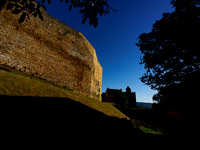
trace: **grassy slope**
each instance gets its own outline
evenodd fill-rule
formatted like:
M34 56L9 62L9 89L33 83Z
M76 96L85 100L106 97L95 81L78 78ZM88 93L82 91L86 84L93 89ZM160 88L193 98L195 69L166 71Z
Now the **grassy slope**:
M4 69L0 69L0 95L17 96L27 96L48 97L65 97L81 103L91 108L110 116L121 118L127 118L127 116L125 115L113 106L107 103L103 103L95 99L90 98L66 89L65 89L55 86L48 82L38 79L37 78L28 76L22 73L8 68L5 71L5 67Z

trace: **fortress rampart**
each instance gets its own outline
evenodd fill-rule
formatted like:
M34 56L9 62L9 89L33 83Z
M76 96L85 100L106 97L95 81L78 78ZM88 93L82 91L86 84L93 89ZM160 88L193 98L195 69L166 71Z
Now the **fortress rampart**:
M3 65L14 68L25 73L29 75L35 76L53 83L58 86L65 87L79 93L101 100L102 72L102 68L98 61L95 50L85 37L81 33L58 20L51 16L45 11L41 9L44 20L43 22L37 17L30 16L30 20L25 21L19 25L18 20L21 14L15 15L11 13L4 8L0 13L0 64Z

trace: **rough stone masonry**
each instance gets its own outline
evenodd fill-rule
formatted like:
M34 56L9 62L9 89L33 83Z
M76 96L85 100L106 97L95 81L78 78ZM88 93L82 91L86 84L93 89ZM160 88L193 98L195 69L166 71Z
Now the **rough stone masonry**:
M4 9L0 13L0 65L3 65L14 68L27 74L35 76L53 83L58 86L64 87L85 95L101 100L102 76L102 68L98 61L95 50L85 37L81 33L58 20L49 15L45 10L41 10L45 21L40 21L39 17L35 17L31 16L29 20L22 22L24 23L19 24L18 21L21 14L17 15L12 14L8 10Z

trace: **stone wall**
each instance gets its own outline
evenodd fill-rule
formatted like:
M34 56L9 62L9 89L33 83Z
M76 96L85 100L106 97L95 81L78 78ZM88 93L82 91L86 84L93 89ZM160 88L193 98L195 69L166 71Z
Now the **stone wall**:
M44 79L56 85L67 88L79 93L92 97L97 98L101 100L102 72L102 68L98 61L95 50L88 41L81 33L58 20L49 15L46 11L42 10L44 21L42 21L37 17L30 16L30 20L25 21L21 24L17 23L20 15L14 15L4 9L0 13L0 64L8 66L14 68L23 72L30 75L36 76L42 79Z

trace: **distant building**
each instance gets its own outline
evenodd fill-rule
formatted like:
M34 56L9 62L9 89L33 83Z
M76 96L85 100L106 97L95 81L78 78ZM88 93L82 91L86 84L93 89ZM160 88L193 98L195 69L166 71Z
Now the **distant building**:
M119 95L122 91L120 88L120 90L116 89L111 89L107 88L106 93L106 100L105 98L106 102L115 102L116 99L118 99Z
M131 90L129 86L127 86L126 91L126 95L128 99L128 106L131 107L136 107L136 92L131 92Z
M128 107L136 107L136 94L135 92L131 92L131 90L129 86L126 88L126 92L123 92L122 89L111 89L107 88L106 93L103 93L102 96L102 101L105 102L120 103L120 100L121 101L125 101L125 100L127 101L126 104ZM121 102L122 103L124 102Z

